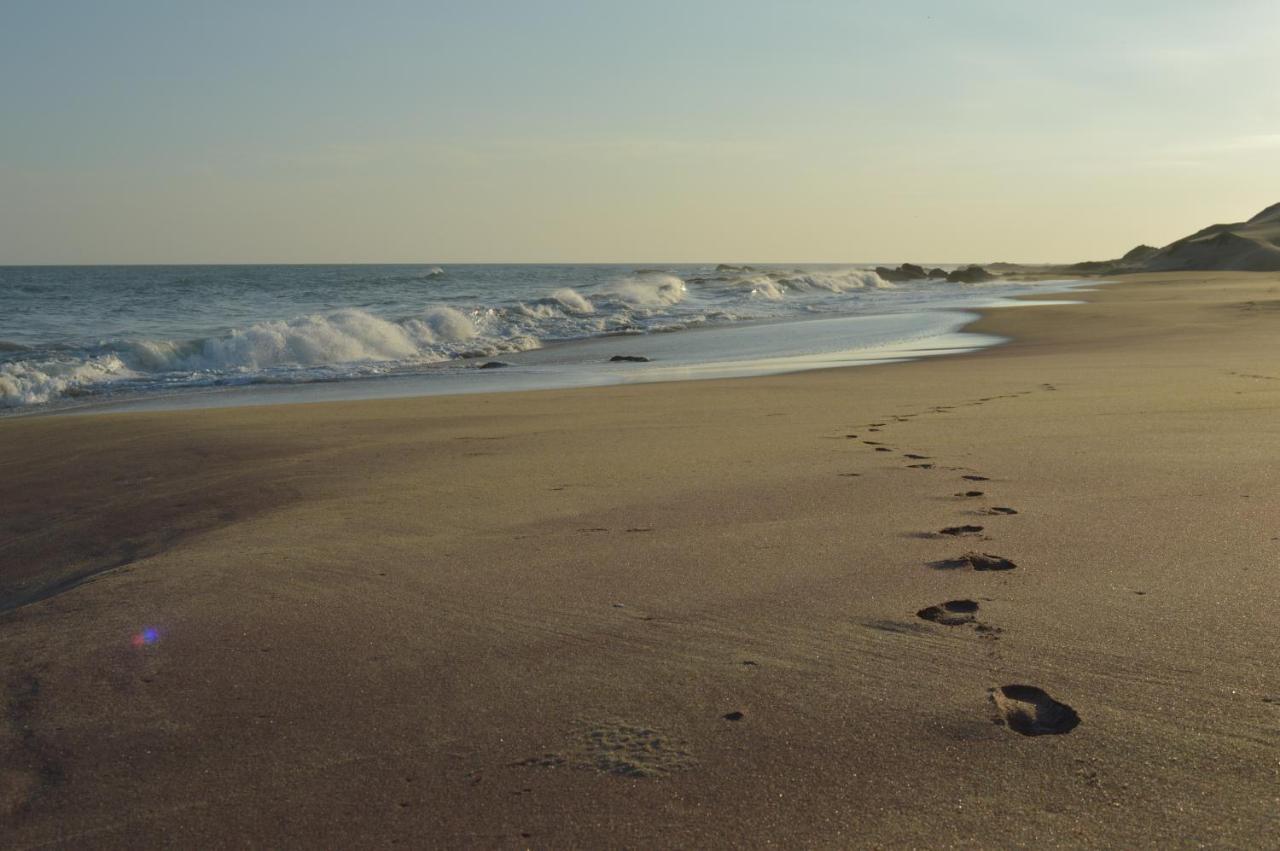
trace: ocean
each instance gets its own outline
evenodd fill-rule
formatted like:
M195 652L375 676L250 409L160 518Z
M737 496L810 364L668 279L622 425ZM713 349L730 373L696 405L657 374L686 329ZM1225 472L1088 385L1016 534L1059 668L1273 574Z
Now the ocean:
M659 265L291 265L0 267L0 413L14 414L67 409L231 404L565 387L622 382L735 376L905 359L975 349L1001 340L960 331L975 308L1007 306L1020 294L1069 291L1081 282L889 283L865 266L827 264L796 266ZM614 356L649 360L616 362Z

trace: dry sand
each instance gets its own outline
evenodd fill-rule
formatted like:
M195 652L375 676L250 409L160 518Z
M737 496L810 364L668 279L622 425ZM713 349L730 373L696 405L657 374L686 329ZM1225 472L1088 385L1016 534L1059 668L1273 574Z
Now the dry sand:
M498 395L0 421L0 592L9 603L71 588L0 614L0 652L8 708L0 740L0 846L152 846L971 846L1260 847L1280 836L1280 578L1280 357L1280 275L1143 275L1087 295L1090 304L991 311L975 328L1017 338L998 350L915 363L746 379Z

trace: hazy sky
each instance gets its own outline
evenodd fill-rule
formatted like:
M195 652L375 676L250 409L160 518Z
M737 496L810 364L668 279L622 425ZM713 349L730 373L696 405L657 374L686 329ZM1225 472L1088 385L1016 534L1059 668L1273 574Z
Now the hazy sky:
M900 261L1067 260L1113 257L1140 242L1161 244L1214 221L1240 221L1280 198L1280 1L1087 1L736 0L365 2L0 0L0 263L75 262L611 261Z

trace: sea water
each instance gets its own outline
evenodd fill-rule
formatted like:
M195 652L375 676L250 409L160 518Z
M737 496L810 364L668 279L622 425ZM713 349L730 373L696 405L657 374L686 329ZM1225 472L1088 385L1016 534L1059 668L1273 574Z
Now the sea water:
M999 339L960 332L974 308L1008 305L1016 295L1069 290L1074 282L958 284L930 280L890 284L868 268L856 265L760 266L695 265L425 265L0 267L0 414L110 405L219 404L523 389L755 374L904 359L993 345ZM615 354L649 358L649 362L611 362Z

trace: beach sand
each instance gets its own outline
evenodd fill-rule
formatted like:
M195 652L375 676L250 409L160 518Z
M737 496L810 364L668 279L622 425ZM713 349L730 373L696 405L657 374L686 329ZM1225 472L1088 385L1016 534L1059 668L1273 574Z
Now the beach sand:
M0 623L7 714L0 730L0 834L3 846L212 847L970 846L1261 847L1280 832L1280 477L1280 274L1139 275L1081 296L1088 304L989 311L972 329L1015 338L998 349L910 363L757 378L475 396L0 421Z

